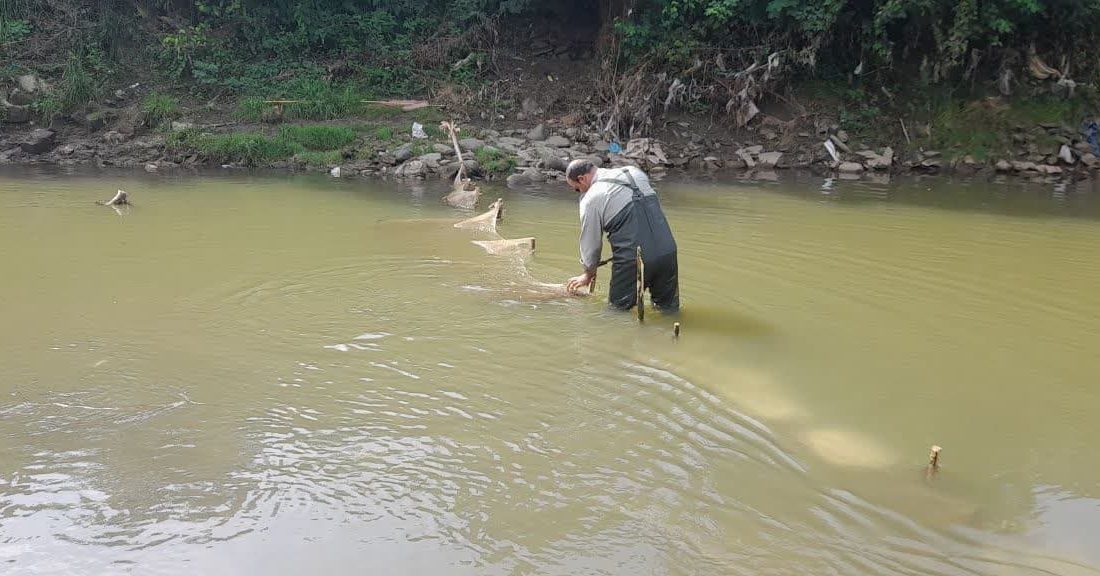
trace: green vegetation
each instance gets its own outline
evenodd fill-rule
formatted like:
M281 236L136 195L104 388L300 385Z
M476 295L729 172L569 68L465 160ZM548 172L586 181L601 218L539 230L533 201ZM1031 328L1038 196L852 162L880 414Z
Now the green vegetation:
M511 172L516 167L516 161L514 157L498 149L487 146L476 150L475 157L483 171L488 174L502 174Z
M155 127L178 118L180 113L178 101L174 98L154 91L145 97L142 104L142 110L143 124L151 127Z
M352 129L345 127L318 125L306 125L294 126L289 125L280 127L278 138L300 145L306 150L319 151L334 150L348 145L356 140L356 134Z

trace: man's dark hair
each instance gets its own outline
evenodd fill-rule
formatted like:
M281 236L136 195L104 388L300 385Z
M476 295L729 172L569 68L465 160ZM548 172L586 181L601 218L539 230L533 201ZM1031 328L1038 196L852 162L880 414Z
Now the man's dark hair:
M566 170L566 178L571 181L575 181L580 177L596 169L595 164L590 160L581 158L574 160L569 164Z

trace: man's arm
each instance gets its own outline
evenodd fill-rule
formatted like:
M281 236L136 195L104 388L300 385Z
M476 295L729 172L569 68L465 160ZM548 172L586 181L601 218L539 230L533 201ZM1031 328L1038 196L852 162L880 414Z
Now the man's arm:
M580 248L580 261L586 273L594 273L598 265L602 250L602 223L596 202L583 203L581 210L581 227L579 240Z

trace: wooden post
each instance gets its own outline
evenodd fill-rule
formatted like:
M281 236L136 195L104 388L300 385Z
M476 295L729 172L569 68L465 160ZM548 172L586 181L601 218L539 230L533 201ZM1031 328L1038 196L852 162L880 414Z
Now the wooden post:
M636 286L636 298L637 314L639 322L644 322L644 262L642 256L642 249L639 245L636 249L636 267L637 271Z
M932 477L938 472L939 466L939 458L942 448L937 445L932 445L929 457L929 462L926 471L926 477Z
M674 338L678 339L680 335L681 328L681 324L679 322L675 322L673 327L674 337Z

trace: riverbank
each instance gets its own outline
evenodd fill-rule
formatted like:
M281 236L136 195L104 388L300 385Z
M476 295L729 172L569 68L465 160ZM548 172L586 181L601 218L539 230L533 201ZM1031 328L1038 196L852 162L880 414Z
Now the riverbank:
M1049 122L1015 126L1004 136L1016 145L1015 154L981 160L957 150L936 150L895 141L882 134L854 136L821 116L790 119L768 115L748 129L733 132L707 117L678 116L651 137L615 141L583 121L581 114L540 114L536 103L523 102L519 118L472 122L464 125L459 141L468 173L476 179L503 180L514 186L562 178L565 165L574 158L588 158L603 166L635 164L654 171L709 173L747 173L794 169L847 175L917 173L1003 173L1038 179L1091 178L1100 165L1087 136L1067 125ZM325 171L341 177L454 178L459 166L453 146L437 125L443 118L470 116L459 111L430 107L411 112L376 107L359 117L321 122L246 122L212 113L196 114L180 113L179 118L152 129L140 123L140 96L119 91L113 101L78 120L68 119L45 128L31 123L6 125L0 140L0 163L115 166L157 171L190 166L258 167L296 171Z

